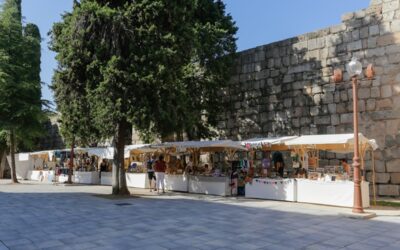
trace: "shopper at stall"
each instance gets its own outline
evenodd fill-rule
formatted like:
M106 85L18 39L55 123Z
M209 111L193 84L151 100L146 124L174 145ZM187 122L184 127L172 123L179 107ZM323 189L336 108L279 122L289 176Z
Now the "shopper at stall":
M186 165L185 172L185 174L192 174L194 170L194 167L193 158L194 157L190 156L189 161Z
M108 165L106 159L103 159L100 165L100 172L107 172Z
M152 184L153 180L156 182L156 177L154 171L153 166L155 163L155 156L154 154L151 158L150 157L146 163L148 179L149 179L149 187L151 193L152 191ZM154 191L157 191L156 184L156 183L154 183Z
M342 166L344 170L347 174L349 177L351 173L351 166L348 164L346 159L342 159L341 162Z
M281 178L284 174L284 161L282 153L278 151L274 152L272 157L274 164L275 169Z
M160 185L163 193L165 193L164 180L166 168L166 163L164 160L164 156L160 154L159 158L160 159L156 161L154 165L154 169L156 177L156 186L158 194L160 193Z

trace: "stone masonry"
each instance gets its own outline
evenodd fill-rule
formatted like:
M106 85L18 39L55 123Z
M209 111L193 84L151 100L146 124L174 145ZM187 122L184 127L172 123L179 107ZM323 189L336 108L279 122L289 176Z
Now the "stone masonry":
M399 196L400 190L400 15L400 0L372 0L368 8L352 13L343 14L341 24L314 32L240 52L238 56L235 71L229 85L224 92L225 109L220 118L219 127L223 137L240 140L260 136L300 135L338 133L353 133L352 92L350 80L344 66L356 55L365 67L371 63L375 66L376 75L373 80L368 80L364 75L360 76L359 89L360 132L371 138L376 139L380 148L375 153L375 162L377 189L377 194L383 196ZM320 164L338 164L338 156L331 153L324 153ZM333 70L338 68L344 72L344 81L336 85L332 80ZM368 153L366 159L367 178L371 181L371 158Z

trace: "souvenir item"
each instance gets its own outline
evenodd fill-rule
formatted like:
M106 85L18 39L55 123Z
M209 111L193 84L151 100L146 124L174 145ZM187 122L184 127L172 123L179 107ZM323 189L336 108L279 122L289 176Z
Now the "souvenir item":
M271 163L270 160L271 159L265 158L262 160L262 167L265 168L270 168Z

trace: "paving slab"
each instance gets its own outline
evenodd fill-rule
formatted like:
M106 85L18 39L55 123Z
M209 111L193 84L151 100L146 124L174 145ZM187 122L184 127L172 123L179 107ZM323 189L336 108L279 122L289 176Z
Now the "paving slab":
M9 185L0 179L0 211L3 211L0 221L0 250L11 249L184 249L397 249L400 244L400 218L396 212L377 213L377 217L367 220L356 220L340 216L339 214L350 209L285 202L242 199L175 193L160 195L149 194L148 190L131 189L135 197L124 199L110 198L111 186L88 186L82 185L60 186L27 182L17 185ZM125 206L119 206L120 202L130 204Z

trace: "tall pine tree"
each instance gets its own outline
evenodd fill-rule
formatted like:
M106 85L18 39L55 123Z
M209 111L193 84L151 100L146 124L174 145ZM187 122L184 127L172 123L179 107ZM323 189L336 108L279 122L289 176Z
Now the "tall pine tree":
M0 13L0 129L8 131L11 157L12 181L16 183L17 181L15 165L15 154L16 146L19 142L27 144L31 144L34 138L40 135L42 126L41 121L44 116L42 110L41 92L40 71L40 32L36 25L30 23L24 27L22 25L21 4L21 0L5 0Z
M113 194L127 194L123 154L126 135L133 125L144 133L155 133L163 137L178 131L190 130L197 131L209 129L206 118L217 106L217 98L212 99L224 83L232 61L231 55L236 49L234 36L236 29L230 17L224 14L224 6L221 1L205 0L139 0L133 1L121 0L117 1L105 0L83 0L74 4L73 12L63 16L62 22L55 24L52 31L52 49L57 52L58 68L54 77L53 86L59 111L62 112L65 134L78 135L82 138L89 138L98 133L100 139L113 138L114 153L113 180ZM90 122L83 121L79 123L82 113ZM75 125L80 128L74 130Z

